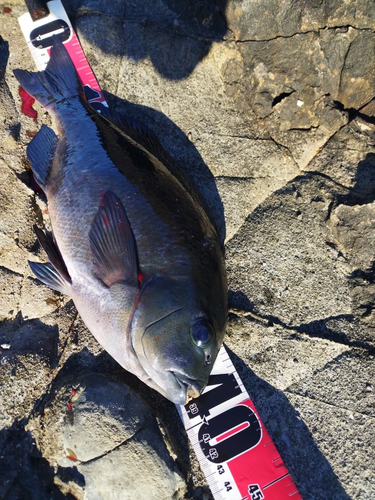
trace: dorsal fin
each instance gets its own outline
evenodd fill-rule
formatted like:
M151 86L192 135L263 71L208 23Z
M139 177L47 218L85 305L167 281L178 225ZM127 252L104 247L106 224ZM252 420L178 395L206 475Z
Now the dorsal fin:
M150 131L147 127L136 120L120 114L115 111L106 108L101 111L100 115L102 116L114 126L144 148L161 162L180 183L193 198L204 210L219 234L218 226L212 212L205 202L199 190L185 172L169 155L165 150L154 133Z

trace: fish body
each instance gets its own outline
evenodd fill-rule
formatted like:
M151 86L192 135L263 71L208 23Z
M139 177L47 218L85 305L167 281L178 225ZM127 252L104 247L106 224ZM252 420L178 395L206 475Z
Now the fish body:
M56 39L46 71L38 73L16 70L15 75L24 89L44 106L55 119L58 136L44 124L26 150L36 179L46 194L54 239L37 229L37 235L51 262L47 264L29 263L39 279L51 287L71 296L83 320L98 341L117 362L176 404L185 404L189 396L197 397L205 387L213 364L222 343L227 319L227 289L223 254L217 229L198 193L181 171L169 158L156 139L137 124L109 112L98 114L84 100L73 65L62 43Z

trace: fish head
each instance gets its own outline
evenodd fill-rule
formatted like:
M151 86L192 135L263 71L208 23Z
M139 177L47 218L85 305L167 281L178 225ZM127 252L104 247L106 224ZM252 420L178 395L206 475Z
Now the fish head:
M130 328L131 347L139 365L139 369L143 370L148 375L141 378L148 384L176 404L185 405L189 397L198 397L206 387L211 370L223 340L226 322L221 326L200 307L192 284L188 278L160 276L151 278L142 289L137 301Z

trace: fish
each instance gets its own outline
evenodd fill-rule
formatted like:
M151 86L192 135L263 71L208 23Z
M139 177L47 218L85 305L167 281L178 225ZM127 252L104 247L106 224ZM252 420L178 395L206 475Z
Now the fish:
M41 282L53 289L71 297L80 316L97 341L121 366L174 403L182 405L199 396L204 389L224 338L228 316L227 285L223 247L217 225L198 190L183 170L173 161L147 126L107 108L97 112L86 101L73 64L63 43L55 35L48 64L43 72L34 72L18 69L13 71L21 86L47 110L53 119L53 129L43 124L26 151L35 179L45 193L52 230L51 234L35 225L36 235L48 258L48 262L29 262L32 271Z

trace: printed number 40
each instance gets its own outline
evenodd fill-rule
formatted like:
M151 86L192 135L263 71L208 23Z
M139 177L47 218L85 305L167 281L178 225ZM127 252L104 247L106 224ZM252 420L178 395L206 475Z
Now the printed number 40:
M248 490L251 497L251 500L261 500L265 497L264 496L258 484L253 484L248 486Z

